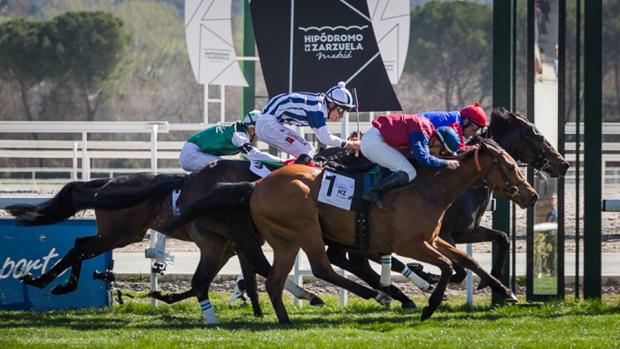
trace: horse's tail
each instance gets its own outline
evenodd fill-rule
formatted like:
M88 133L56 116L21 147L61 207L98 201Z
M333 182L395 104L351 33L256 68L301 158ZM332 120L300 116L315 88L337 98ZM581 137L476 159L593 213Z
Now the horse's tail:
M68 218L80 211L87 209L118 210L131 207L151 199L158 199L172 190L181 186L186 177L182 176L167 176L163 175L148 177L141 174L135 175L116 177L112 179L98 179L86 182L71 182L66 185L51 199L39 205L13 205L6 208L9 213L16 217L19 223L28 226L52 224Z
M86 182L71 182L67 184L52 198L38 205L22 204L7 206L6 210L18 220L21 224L30 226L37 225L51 224L63 220L88 207L84 207L80 203L80 197L94 192L106 183L109 179L98 179Z
M174 217L156 228L156 230L162 233L169 233L201 216L209 211L214 210L229 209L231 210L245 208L249 207L249 200L254 189L254 182L239 182L237 183L223 183L217 185L203 196L187 206L181 208L181 215Z
M118 177L111 180L103 186L99 188L90 201L91 208L107 210L115 210L129 208L150 200L161 200L173 190L181 188L187 176L170 175L157 175L153 177L150 173Z

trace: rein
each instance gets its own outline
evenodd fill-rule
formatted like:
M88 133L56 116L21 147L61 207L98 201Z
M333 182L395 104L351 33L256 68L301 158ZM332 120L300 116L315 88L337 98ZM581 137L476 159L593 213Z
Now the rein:
M483 183L488 186L493 190L500 189L508 194L511 198L517 196L519 191L518 187L524 184L526 182L523 178L516 184L511 183L505 168L499 164L499 159L504 151L498 149L498 153L493 159L493 163L482 177ZM497 188L490 184L487 179L488 175L495 165L498 165L503 179L505 188ZM481 173L482 169L481 165L479 161L479 155L480 147L476 147L474 154L474 158L476 170Z

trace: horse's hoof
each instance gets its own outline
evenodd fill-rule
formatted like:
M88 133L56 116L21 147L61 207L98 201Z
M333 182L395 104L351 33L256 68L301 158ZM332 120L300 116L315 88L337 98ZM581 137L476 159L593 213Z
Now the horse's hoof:
M459 284L463 282L465 278L465 276L457 275L456 274L451 276L449 281L450 283L454 283Z
M384 307L388 308L390 307L392 298L388 295L385 293L381 291L378 291L378 293L375 299L378 303Z
M425 289L421 289L422 291L426 293L431 294L433 293L435 289L434 286L430 285L429 286L429 287Z
M27 274L25 274L19 277L19 280L23 283L28 284L30 285L34 279L33 275L29 273Z
M254 311L254 316L258 318L262 318L263 316L262 310L257 310L259 311Z
M160 291L151 291L149 292L148 292L147 296L153 298L160 299L162 296Z
M436 274L428 273L426 273L426 277L424 279L431 284L437 284L440 280L440 276Z
M518 301L518 299L515 294L511 291L509 291L505 298L506 302L513 303L517 303Z
M479 283L478 288L477 286L477 290L481 290L489 286L489 284L486 280L482 279Z
M164 295L159 291L150 291L147 295L147 296L163 302L167 304L169 304L173 303L169 296Z
M420 320L423 321L424 321L431 317L434 312L429 306L425 306L422 311L421 317Z
M320 298L316 296L309 301L309 303L311 306L315 306L320 307L325 305L324 301Z
M407 302L402 303L402 308L407 310L411 310L416 309L418 308L415 302L411 301L407 301Z

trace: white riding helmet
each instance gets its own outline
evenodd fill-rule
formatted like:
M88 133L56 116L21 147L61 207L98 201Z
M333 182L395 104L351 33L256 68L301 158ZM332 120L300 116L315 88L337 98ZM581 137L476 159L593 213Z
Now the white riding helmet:
M253 110L249 112L243 117L241 123L244 125L248 127L254 128L256 124L257 119L260 115L260 111L258 110Z
M354 109L356 106L352 96L348 89L345 88L346 83L340 80L337 85L331 88L326 92L325 97L327 101L335 103L338 106L348 110Z

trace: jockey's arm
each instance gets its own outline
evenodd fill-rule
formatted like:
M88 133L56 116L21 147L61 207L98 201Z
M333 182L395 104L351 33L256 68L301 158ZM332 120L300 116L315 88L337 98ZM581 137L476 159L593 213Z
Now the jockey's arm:
M252 145L249 138L246 133L240 132L235 132L231 140L232 144L240 148L241 152L251 161L257 161L261 160L273 162L282 162L282 159L278 157L258 149Z
M319 141L328 146L335 147L345 147L346 142L339 137L333 135L329 131L326 125L324 125L319 128L313 128L314 131Z
M416 132L410 136L411 140L411 144L412 152L414 158L419 165L426 168L443 168L447 166L447 161L438 158L432 155L428 146L428 140L425 135L420 132Z

